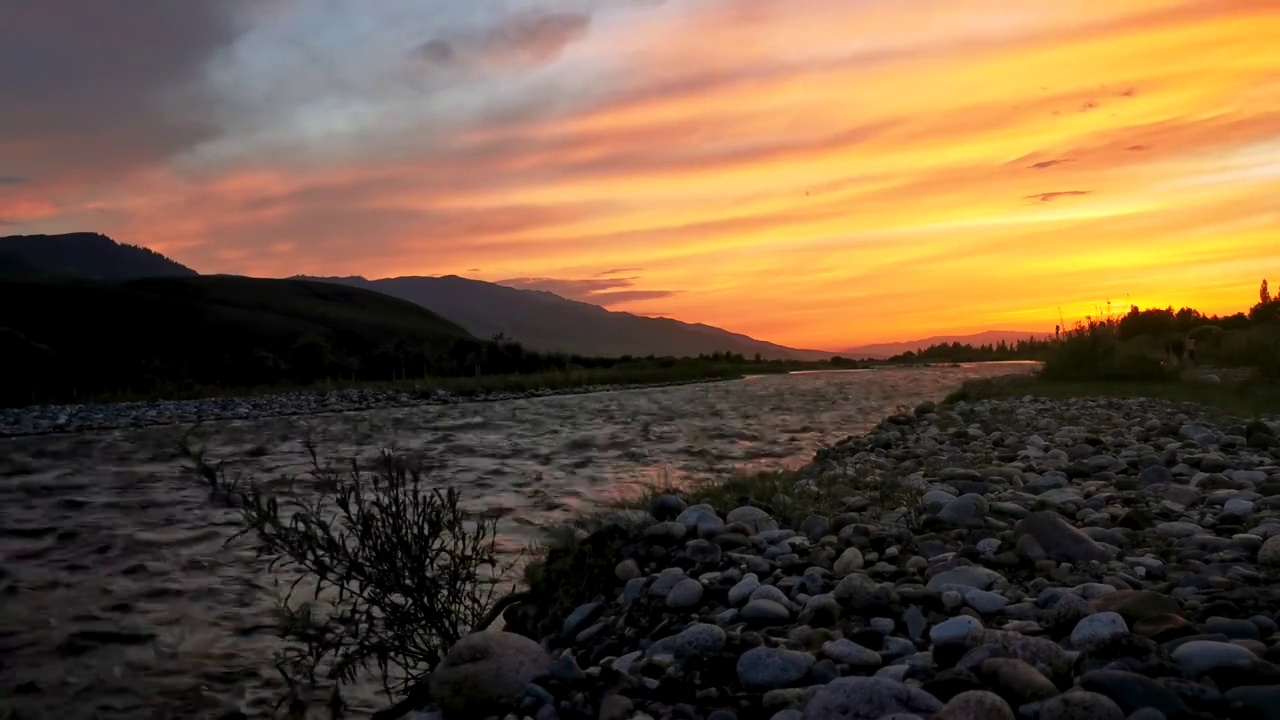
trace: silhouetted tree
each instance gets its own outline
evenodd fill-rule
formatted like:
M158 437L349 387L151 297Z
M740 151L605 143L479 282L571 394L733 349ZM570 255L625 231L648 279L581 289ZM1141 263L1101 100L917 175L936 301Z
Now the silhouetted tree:
M1272 302L1272 296L1269 288L1268 281L1264 278L1261 283L1259 292L1260 300L1260 304L1266 305Z

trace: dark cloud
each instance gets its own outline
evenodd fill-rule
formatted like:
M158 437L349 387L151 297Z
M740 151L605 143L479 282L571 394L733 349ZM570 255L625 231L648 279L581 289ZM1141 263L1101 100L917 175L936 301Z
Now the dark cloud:
M17 185L29 182L26 178L14 176L0 176L0 185Z
M1068 191L1058 191L1042 193L1025 196L1024 199L1031 200L1036 200L1040 202L1051 202L1062 198L1089 195L1093 191L1070 190Z
M1136 88L1131 87L1126 89L1118 94L1122 97L1134 97L1137 92Z
M1133 152L1141 152L1146 151L1151 149L1151 146L1147 145L1138 144L1136 145L1127 146L1126 150Z
M634 273L643 271L643 268L635 267L631 267L627 268L617 268L606 270L596 274L599 277L629 273Z
M500 284L516 288L549 292L565 298L607 307L633 301L659 299L674 296L678 291L654 290L641 290L625 289L633 286L636 277L576 279L525 277L499 281Z
M1038 162L1027 167L1030 169L1047 169L1074 161L1070 158L1062 158L1060 159L1055 159Z
M417 47L415 53L425 59L438 65L445 66L451 65L455 60L457 53L452 44L442 38L435 38Z
M129 163L163 157L192 145L212 132L194 103L193 87L208 60L243 30L238 12L248 6L244 0L225 2L137 2L133 0L6 0L0 3L0 114L0 148L22 166L37 167L46 172L97 164L119 170Z
M504 70L525 68L554 60L569 45L585 36L591 22L590 15L567 12L546 12L535 8L503 15L495 24L481 32L460 32L455 35L432 38L414 49L413 54L439 66L452 66L463 64L474 68Z

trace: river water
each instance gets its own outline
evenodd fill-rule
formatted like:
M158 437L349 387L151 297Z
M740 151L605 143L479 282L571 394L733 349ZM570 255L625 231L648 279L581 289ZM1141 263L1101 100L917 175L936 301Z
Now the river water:
M216 508L176 447L187 427L162 427L0 439L0 718L8 708L23 718L220 718L238 710L252 717L268 715L283 689L272 664L275 584L244 542L226 543L238 528L234 513ZM868 429L896 408L940 399L966 379L1028 371L1024 363L759 376L731 382L506 401L207 423L191 434L210 459L261 480L303 475L310 465L304 439L310 437L325 459L372 458L383 448L417 452L438 468L434 477L461 490L470 508L501 514L501 540L507 548L523 547L539 529L658 482L720 477L743 468L795 467L806 463L817 449ZM370 692L355 692L355 717L386 704Z

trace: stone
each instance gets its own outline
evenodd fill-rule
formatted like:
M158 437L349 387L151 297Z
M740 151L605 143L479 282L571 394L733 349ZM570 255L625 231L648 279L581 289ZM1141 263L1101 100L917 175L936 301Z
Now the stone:
M712 506L705 504L699 504L697 505L689 506L676 517L675 521L685 525L688 529L693 530L700 524L713 521L719 521L723 523Z
M1008 605L1009 600L1004 595L995 592L970 589L963 593L965 603L979 613L985 615L995 614Z
M750 597L761 585L756 574L752 573L748 573L736 584L729 590L727 599L730 605L735 607L746 602Z
M1258 661L1258 657L1250 650L1240 645L1230 643L1207 640L1192 640L1179 645L1172 653L1172 659L1188 676L1197 677L1213 671L1225 669L1248 669Z
M1049 556L1075 563L1095 561L1101 562L1110 559L1110 554L1080 530L1070 525L1058 514L1046 510L1032 513L1018 522L1014 530L1014 538L1030 537Z
M647 592L649 596L665 598L668 593L680 582L687 578L683 570L677 567L663 569L650 585Z
M498 630L487 630L464 636L451 647L443 660L432 673L429 684L430 696L448 718L464 718L483 717L512 706L518 701L527 684L551 672L552 660L537 642L517 634Z
M1117 612L1130 624L1140 620L1166 615L1180 615L1182 611L1178 602L1164 594L1145 590L1123 590L1103 596L1090 602L1091 607L1098 612Z
M820 594L810 598L800 613L797 619L800 624L812 627L831 627L836 625L841 615L842 607L831 594Z
M1083 691L1072 691L1045 701L1040 707L1039 720L1126 720L1125 714L1116 703L1105 696L1095 693Z
M882 659L878 653L850 640L843 638L823 643L822 651L826 656L838 663L861 669L879 668L882 664Z
M961 615L949 619L933 627L929 632L929 639L935 644L953 643L964 641L972 633L983 629L982 622L968 615Z
M728 524L742 523L750 529L752 534L764 532L778 529L778 524L768 513L761 509L751 506L742 506L730 511L725 519Z
M836 679L818 689L803 710L802 720L876 720L896 714L931 717L943 707L937 698L918 688L902 682L883 677L845 677Z
M947 503L937 515L937 519L941 522L956 527L977 528L986 527L986 517L989 512L987 500L981 495L971 493L962 495Z
M1120 614L1113 612L1102 612L1085 617L1079 621L1071 632L1070 639L1072 647L1079 650L1084 650L1104 645L1114 638L1128 633L1129 629L1124 619Z
M1100 670L1086 673L1078 679L1078 684L1081 689L1106 696L1114 702L1127 714L1146 707L1154 708L1170 718L1181 718L1190 713L1190 709L1176 693L1152 679L1138 673L1113 670Z
M598 716L599 720L627 720L630 716L634 707L634 702L628 697L618 694L612 694L604 697L601 702Z
M968 641L987 653L986 657L1011 657L1024 661L1051 679L1069 674L1072 662L1071 657L1056 643L1051 640L1023 635L1016 632L988 629L971 633ZM963 668L968 664L981 664L977 655L972 661L967 654L958 666Z
M641 576L642 572L636 560L630 558L618 563L615 567L615 575L619 581L625 583Z
M1006 701L994 693L984 690L969 690L954 696L933 716L933 720L1015 720L1014 712Z
M701 601L704 591L703 585L697 580L690 578L685 578L677 583L666 596L665 603L668 608L677 609L687 609L695 607Z
M973 588L980 590L987 590L999 579L1004 579L1000 574L990 569L974 566L961 566L936 574L928 580L927 587L932 590L941 591L949 585L954 585Z
M847 575L855 571L862 569L864 564L864 557L861 551L855 547L849 547L842 553L836 561L833 567L834 572L838 575Z
M1173 482L1173 474L1166 468L1162 466L1151 466L1143 469L1139 474L1139 481L1146 485L1157 484L1167 484Z
M829 532L831 525L830 521L825 517L820 515L812 514L805 517L800 526L800 533L811 540L816 542Z
M784 606L776 601L765 599L755 599L748 602L741 610L739 616L746 620L763 624L775 624L787 622L790 618L790 611Z
M716 564L720 562L722 555L722 550L720 546L714 543L704 539L696 539L686 542L685 553L688 558L699 564Z
M570 684L582 681L586 679L586 675L581 668L572 654L566 653L553 661L551 672L552 677L561 682Z
M798 682L806 676L816 660L813 655L804 652L768 647L756 647L743 653L737 664L737 671L740 682L747 690L757 692L790 686Z
M1272 685L1242 686L1230 689L1224 695L1225 699L1234 706L1247 708L1254 713L1253 717L1259 720L1280 720L1280 684Z
M991 658L984 661L978 669L978 673L988 687L994 690L1014 706L1018 706L1047 699L1055 696L1060 693L1054 683L1026 662L1012 658Z
M574 637L585 626L596 619L603 612L604 604L600 602L591 602L578 606L565 620L562 627L562 634L568 637Z
M726 645L727 635L724 629L708 623L693 623L677 634L663 638L655 642L644 652L645 656L651 657L668 654L680 660L721 651Z
M649 508L650 514L660 521L675 520L687 507L687 503L679 497L668 494L662 494L653 497L650 501Z
M1257 560L1259 564L1270 566L1280 566L1280 533L1270 537L1264 542L1258 552Z

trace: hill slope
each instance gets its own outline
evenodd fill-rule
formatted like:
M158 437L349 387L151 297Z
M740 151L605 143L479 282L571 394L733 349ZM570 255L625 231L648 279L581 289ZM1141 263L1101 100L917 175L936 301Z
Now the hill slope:
M122 391L145 392L191 385L242 387L290 382L303 384L320 378L359 375L359 379L390 379L398 375L420 375L448 363L443 357L480 345L460 327L416 305L367 290L322 283L223 276L198 276L142 279L119 282L82 280L0 281L0 354L11 360L13 371L0 382L0 395L10 401L29 401L32 388L42 397Z
M729 351L751 357L758 353L769 359L825 359L833 353L789 348L710 326L610 311L595 305L569 300L548 292L519 289L455 276L439 277L401 277L371 281L358 277L316 278L312 279L371 289L421 305L461 325L478 338L488 338L501 333L534 351L610 357L651 355L683 357Z
M887 358L910 351L915 352L934 345L958 343L976 346L987 344L996 344L1002 341L1009 343L1034 337L1040 340L1053 334L1030 331L1013 331L993 330L974 334L949 336L936 336L910 341L863 345L840 351L840 355L853 358Z
M115 280L150 277L196 276L195 271L149 249L115 242L107 236L95 233L71 233L58 235L21 235L0 237L0 277L73 277Z

